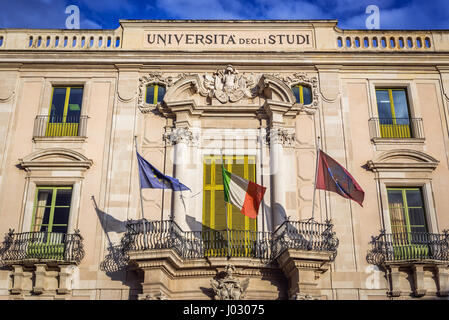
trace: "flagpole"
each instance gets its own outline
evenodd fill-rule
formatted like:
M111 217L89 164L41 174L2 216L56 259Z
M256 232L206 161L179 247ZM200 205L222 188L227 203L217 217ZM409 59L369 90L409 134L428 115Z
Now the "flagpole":
M139 176L139 187L140 195L141 211L142 221L144 237L144 243L146 249L147 243L146 225L145 222L144 213L143 200L141 183L140 174L140 167L138 164ZM136 149L136 153L138 152L137 145L137 136L134 136L135 147Z
M226 201L224 202L225 208L226 228L227 240L227 253L229 258L231 256L230 251L229 233L228 220L228 215L227 208L228 206ZM223 153L221 149L220 150L222 161L222 171L223 173L224 163ZM223 189L224 187L224 176L222 177L223 183ZM224 191L225 193L225 190Z
M318 168L320 151L319 144L320 138L318 135L316 142L316 164L315 177L313 194L312 207L312 220L314 220L315 203L316 189L317 180Z

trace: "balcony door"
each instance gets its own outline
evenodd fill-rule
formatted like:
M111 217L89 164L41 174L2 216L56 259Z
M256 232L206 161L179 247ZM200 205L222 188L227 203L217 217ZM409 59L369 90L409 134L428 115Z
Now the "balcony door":
M380 130L380 136L383 138L411 138L412 134L409 110L406 93L406 89L376 89L376 95L378 107L378 111Z
M46 136L77 136L78 132L81 113L81 109L83 93L83 87L53 87L52 97L46 131Z
M27 254L28 258L39 257L44 257L48 259L62 259L64 254L64 244L66 239L67 233L72 193L72 187L38 187L37 189L29 243L27 249Z
M395 260L403 260L414 259L418 257L423 258L427 257L429 253L429 236L427 227L422 195L422 190L419 188L387 188L388 195L389 209L392 233L393 256Z
M252 219L242 214L238 208L230 204L224 203L224 192L221 166L222 162L221 156L205 156L203 168L204 172L203 185L204 194L203 199L203 238L206 248L206 254L212 256L225 256L229 253L233 256L250 256L254 247L253 245L256 240L257 219ZM234 156L224 156L225 165L225 169L248 180L255 182L255 156ZM226 212L227 210L228 231L226 227ZM228 242L230 251L228 253Z

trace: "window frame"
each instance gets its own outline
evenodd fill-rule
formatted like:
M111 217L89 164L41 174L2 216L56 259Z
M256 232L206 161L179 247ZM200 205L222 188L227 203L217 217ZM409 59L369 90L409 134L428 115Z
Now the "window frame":
M413 138L415 134L413 133L412 128L412 116L407 89L408 88L394 87L376 87L375 90L376 103L379 122L380 134L382 139L383 138L404 139ZM403 118L396 118L396 109L393 95L393 91L404 91L406 105L408 117L408 124L398 124L397 121L399 119L405 119ZM388 119L386 118L380 118L379 111L379 102L377 98L377 91L388 91L389 103L392 124L381 124L381 119ZM401 130L400 127L398 127L391 133L384 135L386 130L382 130L382 126L388 130L388 126L399 126L406 127L405 134L402 136L398 131L404 131L404 129ZM396 133L393 132L397 131Z
M166 87L164 84L156 83L148 83L145 88L145 99L144 97L145 104L150 105L157 105L157 104L162 102L165 96L166 92ZM151 103L147 101L148 90L150 87L154 87L153 98L153 102ZM159 87L163 87L165 91L164 95L161 99L161 101L158 101L159 93Z
M33 212L31 222L31 228L30 232L43 232L41 231L34 231L35 226L37 226L36 221L36 214L38 207L38 199L39 191L47 189L48 190L52 189L52 198L50 207L49 220L47 226L47 232L54 232L53 229L54 226L66 226L67 230L66 235L69 230L69 226L71 218L71 214L73 197L73 186L37 186L35 190L35 198L33 208ZM71 190L70 205L68 206L56 206L56 202L57 194L58 190ZM67 224L57 224L53 223L54 221L54 213L56 208L69 208L69 214L67 218ZM42 223L38 226L42 227Z
M296 103L298 103L304 105L311 105L313 102L313 96L312 87L306 84L298 83L296 84L294 84L291 88L292 91L294 96L295 96ZM304 87L308 87L310 91L311 99L309 103L305 104L304 101ZM298 87L299 89L299 100L298 102L297 97L294 91L294 87L295 88Z

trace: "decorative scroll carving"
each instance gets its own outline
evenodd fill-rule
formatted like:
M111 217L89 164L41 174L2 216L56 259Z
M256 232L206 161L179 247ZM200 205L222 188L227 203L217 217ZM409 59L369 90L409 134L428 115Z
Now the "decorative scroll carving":
M142 113L148 113L154 109L154 105L146 103L145 99L147 86L151 84L156 84L163 85L167 88L172 86L175 80L172 76L164 77L162 72L150 72L148 75L144 76L139 79L139 87L138 106Z
M224 272L222 272L222 275L216 279L211 279L211 286L214 291L215 295L215 300L241 300L245 298L246 291L249 284L249 278L246 278L242 283L238 280L233 277L231 273L235 272L235 267L232 265L227 265Z
M291 75L285 76L278 74L272 74L270 75L278 79L284 83L290 88L294 86L299 84L309 86L312 92L312 100L311 104L301 106L301 111L302 111L308 114L313 114L318 107L319 102L318 101L319 94L318 93L318 78L315 76L309 76L305 73L299 72L300 73L295 73Z
M211 98L215 98L222 103L232 102L236 102L244 98L253 98L257 95L257 91L255 88L256 82L253 74L247 75L244 74L240 76L238 75L238 71L230 65L229 65L223 70L218 69L213 75L205 74L204 76L203 85L208 91L208 96Z

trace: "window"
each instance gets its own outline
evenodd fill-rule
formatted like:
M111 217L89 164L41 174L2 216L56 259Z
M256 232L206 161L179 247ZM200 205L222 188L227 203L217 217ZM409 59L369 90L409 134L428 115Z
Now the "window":
M393 253L396 260L404 260L419 256L420 257L427 256L429 250L428 232L421 188L387 188L389 209L392 233Z
M409 110L406 91L405 89L376 89L376 94L378 109L380 132L380 136L383 138L411 138L411 126L410 124L411 120L409 114Z
M207 255L220 256L226 255L228 234L226 231L226 209L229 229L229 240L233 256L248 256L252 247L252 242L255 241L255 231L257 231L257 219L252 219L242 214L239 209L230 204L224 203L224 195L221 164L222 160L221 156L206 156L204 160L204 178L203 182L204 186L203 207L203 239L208 249ZM255 181L255 156L224 156L225 168L229 171L251 181Z
M32 226L31 228L32 240L27 249L27 258L40 257L44 257L50 259L62 259L64 254L64 244L66 240L71 202L72 191L72 187L37 187L36 196L33 211Z
M292 88L294 94L296 98L296 102L302 104L307 105L312 103L312 92L310 86L296 85Z
M83 87L53 87L52 97L46 132L46 136L77 136L78 134L79 125L81 114L81 109L83 93Z
M156 84L147 85L146 96L145 100L147 104L156 104L162 102L163 99L166 91L165 86Z

